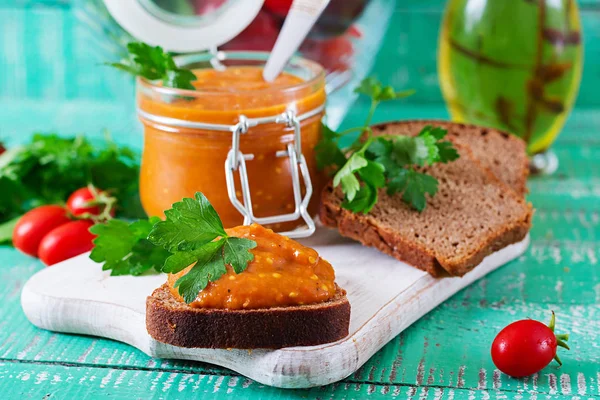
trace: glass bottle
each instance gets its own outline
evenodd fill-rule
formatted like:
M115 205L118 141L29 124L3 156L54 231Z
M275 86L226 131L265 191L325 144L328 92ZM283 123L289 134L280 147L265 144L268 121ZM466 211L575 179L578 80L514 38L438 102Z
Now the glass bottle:
M442 92L453 120L498 128L517 135L527 141L529 154L533 156L545 152L555 140L573 106L579 87L582 70L582 39L578 7L575 0L449 0L446 10L440 35L438 59L439 76Z

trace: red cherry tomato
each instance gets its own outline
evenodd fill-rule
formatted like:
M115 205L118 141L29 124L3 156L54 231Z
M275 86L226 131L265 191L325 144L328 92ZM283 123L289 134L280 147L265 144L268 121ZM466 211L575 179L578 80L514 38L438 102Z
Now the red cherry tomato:
M40 260L49 266L76 256L92 249L94 245L92 242L96 236L89 232L89 228L95 224L89 220L76 220L60 226L56 228L47 234L40 243L38 252Z
M291 7L293 0L265 0L263 7L267 10L281 17L285 17L289 11Z
M522 377L534 374L544 368L554 359L561 364L560 360L556 354L559 345L568 349L566 342L569 335L555 335L553 330L555 317L553 312L551 323L547 326L541 322L529 319L517 321L507 326L499 332L492 345L491 351L492 359L497 368L508 375L515 377Z
M0 145L0 155L4 153L6 150L6 149L1 143Z
M83 187L73 192L69 197L67 201L67 209L75 216L80 216L87 215L96 216L100 215L109 202L113 203L114 199L110 197L99 189L93 190L87 187ZM110 215L114 216L114 209L111 209Z
M87 213L94 215L100 214L101 210L100 205L96 203L96 197L89 188L85 187L86 188L81 188L73 192L69 197L67 201L67 208L73 215L78 216Z
M71 222L64 207L54 205L44 205L36 208L24 214L17 223L13 232L13 243L15 247L26 254L33 256L37 256L40 243L47 234L54 229L69 222Z

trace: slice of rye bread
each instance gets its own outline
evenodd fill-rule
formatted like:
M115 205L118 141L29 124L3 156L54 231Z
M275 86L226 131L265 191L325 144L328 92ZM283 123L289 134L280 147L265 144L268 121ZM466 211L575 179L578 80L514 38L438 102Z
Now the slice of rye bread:
M343 289L336 286L336 293L333 298L325 302L315 304L259 309L238 310L195 308L173 298L166 283L157 289L147 298L146 325L148 333L158 341L180 347L197 348L232 348L249 349L266 348L275 349L284 347L317 345L336 341L348 335L350 316L350 304Z
M528 203L478 162L468 147L455 143L461 158L447 164L436 164L425 169L439 181L437 194L432 198L428 198L425 210L420 213L411 208L403 202L400 195L389 196L384 189L379 191L379 201L367 215L354 213L342 208L343 194L340 188L334 189L331 183L324 188L321 199L320 218L324 225L337 228L342 235L359 241L364 245L373 247L411 265L426 271L436 277L446 273L455 276L462 276L482 261L484 257L510 244L520 241L526 236L531 224L532 208Z
M437 120L408 120L410 121L392 122L379 124L372 127L374 134L390 134L417 135L426 125L438 126L448 130L448 137L451 141L469 146L475 156L484 166L490 170L501 180L520 194L526 194L526 183L529 172L529 163L526 151L526 143L521 139L513 135L496 129Z

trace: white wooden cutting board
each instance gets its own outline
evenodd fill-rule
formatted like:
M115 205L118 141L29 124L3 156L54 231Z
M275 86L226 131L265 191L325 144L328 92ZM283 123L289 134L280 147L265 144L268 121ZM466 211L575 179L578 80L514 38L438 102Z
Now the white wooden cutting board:
M165 275L131 276L112 277L97 264L89 260L87 253L38 272L24 286L21 299L23 309L28 319L36 326L53 331L100 336L124 342L136 347L152 357L201 361L224 366L266 385L289 388L302 388L329 384L349 376L390 340L450 296L500 266L522 254L528 246L528 238L488 256L480 265L462 278L433 278L425 273L378 252L342 238L336 232L320 228L314 236L302 242L314 248L335 267L338 284L347 290L351 310L350 336L337 342L318 346L287 348L276 350L230 350L181 348L161 343L151 338L145 329L145 300L153 290L165 282Z

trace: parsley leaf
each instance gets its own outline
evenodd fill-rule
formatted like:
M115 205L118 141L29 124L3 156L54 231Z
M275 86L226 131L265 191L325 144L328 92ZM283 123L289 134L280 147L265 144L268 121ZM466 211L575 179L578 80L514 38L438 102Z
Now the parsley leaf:
M447 163L455 160L459 158L458 152L451 142L447 141L442 142L437 142L436 144L438 148L438 157L439 157L438 161L443 163Z
M194 84L190 83L197 79L195 75L192 71L184 69L177 69L173 70L166 71L166 77L163 78L163 86L191 90L195 90Z
M351 201L345 199L342 203L342 207L349 210L353 212L359 212L368 213L377 202L377 190L368 184L364 184L357 192L355 198Z
M160 271L164 261L171 253L151 243L146 239L154 224L158 222L159 218L153 217L147 220L141 220L130 223L117 219L113 219L104 224L97 224L90 228L90 232L98 236L94 239L94 247L90 255L91 259L96 262L104 262L103 270L111 270L111 275L138 275L151 268Z
M373 99L375 99L381 94L382 90L382 86L380 82L376 78L372 77L368 77L363 79L359 85L359 86L355 88L354 92L356 93L365 95Z
M360 184L354 173L363 167L367 166L368 162L360 152L356 152L349 158L342 168L338 171L334 177L333 182L334 188L341 184L342 188L347 197L348 201L352 201L360 188Z
M210 242L201 247L187 251L177 251L166 260L162 270L168 273L177 273L195 263L200 263L207 262L217 252L221 252L226 240L224 238L219 240Z
M337 169L341 168L346 163L346 157L337 144L337 140L340 136L334 131L325 125L323 123L322 128L322 139L315 147L315 156L318 169L325 169L326 167L333 166Z
M165 211L166 220L157 223L148 236L149 240L156 244L170 251L178 251L193 250L203 246L212 241L219 236L227 237L220 219L218 215L208 200L203 194L198 192L195 196L195 199L185 198L180 202L173 204L172 209Z
M139 275L149 270L161 271L166 259L172 254L167 251L153 244L148 239L142 239L135 243L132 249L132 253L128 261L129 261L131 275Z
M381 164L368 160L367 165L357 171L359 175L362 180L370 185L375 188L381 188L385 186L386 182L384 171L385 171L385 167Z
M254 259L254 255L249 250L256 247L256 242L248 239L242 238L231 237L226 239L224 246L224 262L233 268L234 272L239 273L245 270L248 263Z
M439 127L425 126L418 136L425 138L430 144L432 141L436 149L431 151L433 156L429 164L433 164L435 162L440 162L445 163L459 159L459 154L450 141L440 141L447 135L447 131Z
M218 251L213 253L212 252L212 257L197 262L188 273L183 276L176 281L174 287L178 289L179 294L183 297L184 301L189 304L195 300L199 292L207 286L209 281L213 281L218 279L227 272L225 265L223 262L222 256Z
M256 241L243 238L231 237L227 234L217 213L205 196L198 191L193 199L185 198L180 202L175 203L170 210L165 211L166 220L162 221L156 217L129 223L117 219L113 219L104 224L96 224L89 230L97 236L94 240L95 246L90 256L93 261L104 262L103 270L111 270L111 275L139 275L151 269L168 273L176 273L193 266L188 272L177 280L175 286L186 302L192 302L210 281L214 281L227 272L229 264L235 273L242 273L254 256L250 250L256 247Z
M436 194L438 187L438 181L433 177L427 174L411 170L407 170L407 179L406 186L403 192L402 197L405 202L420 212L423 211L426 205L426 198L425 194L428 194L432 196Z
M427 174L407 169L398 169L388 182L388 194L402 193L402 197L405 202L417 210L422 211L426 205L426 193L432 196L436 194L437 190L438 182L435 178Z
M384 173L385 170L382 164L367 160L367 165L358 170L358 174L363 183L362 187L357 191L356 195L352 200L347 197L341 206L354 212L362 212L366 213L370 211L376 203L378 198L378 194L377 189L385 186L386 180Z
M434 127L430 125L426 125L421 131L418 135L419 136L431 135L436 141L443 139L447 134L447 130L443 129L439 127Z
M195 90L194 86L191 82L195 81L196 77L192 71L177 67L171 55L163 50L160 46L151 46L145 43L139 42L132 42L127 45L129 54L127 58L115 63L107 63L111 66L126 72L135 76L139 76L151 80L162 80L162 86L182 89Z
M396 91L390 86L383 86L379 80L373 77L367 77L361 81L360 85L355 89L355 93L362 94L370 97L373 101L378 102L398 99L407 97L414 94L415 90Z
M245 270L248 264L254 257L250 250L256 246L256 242L248 239L231 237L227 234L217 213L203 193L197 192L194 199L186 198L180 202L173 204L171 209L165 211L166 220L155 224L148 236L149 241L172 253L165 261L161 271L172 273L176 273L192 265L194 266L187 274L178 279L175 285L183 298L188 303L194 300L198 294L209 282L217 279L226 272L226 265L230 265L235 272L239 273Z

